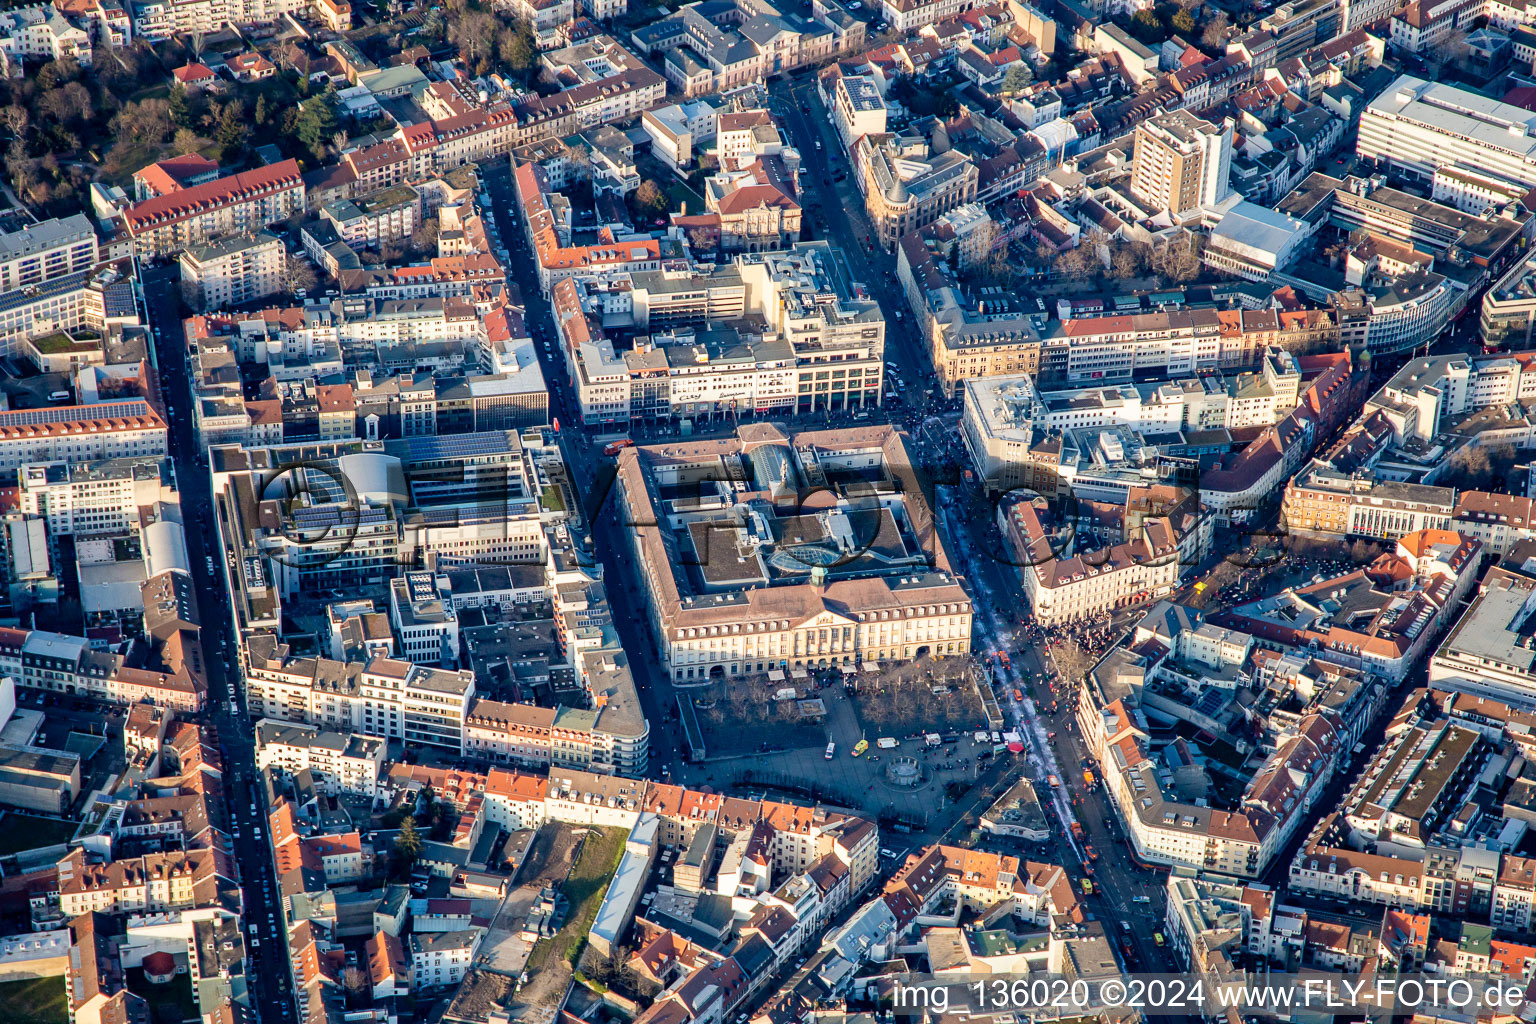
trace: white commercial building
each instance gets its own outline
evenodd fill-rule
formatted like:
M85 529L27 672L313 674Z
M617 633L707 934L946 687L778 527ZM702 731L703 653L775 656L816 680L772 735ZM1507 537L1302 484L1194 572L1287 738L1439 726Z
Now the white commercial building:
M412 987L417 990L457 985L471 966L485 929L478 926L463 930L431 933L413 932L410 937L410 950L412 965Z
M135 398L108 403L0 412L0 472L13 471L28 463L64 461L69 463L142 456L164 456L167 451L167 424L151 404L143 399Z
M1536 113L1453 86L1402 75L1368 106L1359 120L1357 154L1423 185L1432 185L1437 171L1451 166L1526 188L1536 187Z
M1228 196L1233 133L1230 124L1216 125L1183 110L1173 110L1145 121L1136 127L1130 188L1135 195L1149 204L1154 212L1167 211L1176 215L1201 206L1212 206Z
M1536 653L1530 637L1531 615L1536 612L1536 578L1497 568L1490 570L1474 600L1430 660L1428 680L1433 688L1462 692L1499 701L1524 710L1536 710Z
M456 663L459 649L459 627L456 613L440 594L433 573L420 572L407 574L392 580L390 590L390 617L406 660L416 664L434 666Z
M395 659L374 657L365 664L320 658L293 658L275 649L267 637L248 642L246 695L251 715L291 722L334 725L349 732L402 740L409 745L429 745L462 752L464 718L474 693L474 673L422 667Z
M1138 530L1125 523L1124 540L1090 551L1087 542L1072 547L1058 542L1034 505L1027 501L1014 504L1006 513L999 511L999 523L1005 542L1012 545L1033 620L1046 626L1086 619L1119 608L1167 595L1179 582L1183 566L1197 564L1207 548L1212 525L1211 517L1199 510L1197 499L1190 494L1171 515L1147 516Z
M681 170L690 168L706 144L714 141L719 113L718 100L700 98L667 105L644 111L641 116L641 126L652 140L652 152L671 168Z
M966 393L976 395L976 402L967 401L966 416L978 420L977 437L993 435L1000 426L1019 426L1025 421L1050 431L1120 425L1141 433L1184 430L1237 429L1272 424L1296 407L1300 397L1301 369L1294 355L1278 348L1266 349L1258 370L1227 376L1218 371L1172 380L1149 380L1098 387L1083 387L1041 392L1030 375L984 378L965 382Z
M636 270L602 279L560 280L554 288L551 303L585 424L625 426L632 420L741 416L862 408L880 404L886 324L879 304L848 289L837 274L826 242L809 242L785 251L742 254L733 263L708 267L677 262L657 270ZM626 353L602 332L601 316L619 312L649 334Z
M1105 786L1138 858L1153 863L1243 878L1262 877L1270 861L1304 823L1336 771L1346 730L1331 709L1304 713L1265 739L1274 749L1230 809L1213 808L1207 800L1190 801L1174 785L1163 760L1151 745L1145 709L1127 682L1148 667L1144 656L1124 648L1114 651L1084 679L1077 718L1085 745L1098 762ZM1179 637L1200 627L1176 605L1158 605L1137 630L1136 637L1156 636L1164 618L1173 622L1173 634L1161 633L1160 643L1175 645L1170 657L1199 675L1229 675L1236 665L1204 663Z
M632 521L659 524L631 535L632 568L646 590L656 645L673 685L706 685L713 679L890 661L969 654L973 606L962 579L953 573L943 541L927 529L932 512L909 474L912 463L901 434L887 424L785 435L771 424L740 425L734 437L692 442L681 452L657 445L629 449L620 456L618 487ZM816 481L826 506L815 514L795 515L792 524L776 515L776 498L804 488L802 481ZM696 485L701 498L679 511L673 491ZM771 496L766 502L742 500L755 491Z
M59 461L24 465L19 472L18 505L23 514L45 518L50 536L128 533L139 521L139 509L175 500L170 464L157 456L74 462Z
M35 223L15 231L0 235L0 294L92 269L98 261L97 237L88 217L84 213Z
M1232 208L1211 232L1202 255L1203 262L1213 268L1251 281L1262 281L1294 260L1303 244L1317 228L1281 212L1243 200Z
M1245 330L1241 317L1210 309L1199 308L1167 312L1079 318L1052 322L1049 332L1042 337L1041 365L1054 377L1073 384L1119 380L1157 375L1174 379L1210 368L1250 366L1263 350L1268 332Z
M837 128L845 146L850 147L861 136L885 132L887 124L887 109L873 77L845 75L838 78L833 93L832 111L834 124Z

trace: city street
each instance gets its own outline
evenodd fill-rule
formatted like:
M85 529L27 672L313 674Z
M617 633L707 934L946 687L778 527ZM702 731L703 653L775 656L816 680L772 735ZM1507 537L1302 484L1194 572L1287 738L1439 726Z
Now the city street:
M501 160L482 166L482 185L491 197L491 212L509 255L509 277L519 283L527 325L532 333L550 395L551 415L561 422L560 445L573 486L577 486L592 533L597 556L606 570L605 581L613 618L624 649L632 654L631 663L643 712L651 726L651 775L660 778L664 766L682 764L682 752L675 734L676 704L669 682L655 668L657 660L649 632L642 627L648 617L617 547L621 519L608 493L614 477L612 464L580 429L570 392L568 374L559 354L541 343L556 337L551 308L540 292L517 207L510 166Z
M1136 956L1133 968L1158 971L1178 969L1170 954L1157 946L1153 935L1163 929L1166 873L1142 867L1133 858L1114 809L1100 785L1086 786L1081 772L1086 754L1076 733L1065 680L1060 682L1046 646L1016 642L1019 610L1027 607L1018 568L988 553L1001 549L991 522L956 515L968 538L962 558L977 606L974 648L977 652L1009 652L1011 664L1005 685L996 688L1000 702L1018 725L1030 753L1031 774L1042 802L1056 816L1054 842L1057 862L1079 877L1086 862L1092 865L1094 894L1083 898L1090 911L1104 923L1112 942L1128 941ZM1054 685L1059 710L1047 713L1031 699L1015 700L1012 690L1025 691L1032 679L1039 694ZM1079 845L1068 834L1073 820L1084 828L1085 840ZM1086 857L1089 845L1099 856L1095 862ZM1061 782L1058 788L1049 785L1052 774Z
M238 681L237 644L222 573L209 573L204 557L211 557L216 568L225 564L212 523L213 515L209 476L193 430L179 299L178 269L172 265L141 268L144 296L155 342L152 354L169 411L171 453L181 497L189 555L201 616L201 638L209 683L207 722L218 738L227 774L226 783L234 859L240 870L251 986L260 1019L267 1021L292 1020L294 1011L287 948L276 890L272 855L266 841L265 805L256 783L254 729L242 710L243 698Z
M880 248L866 214L863 199L846 160L839 156L844 150L828 111L822 106L813 74L777 81L770 86L771 106L784 122L790 138L802 157L801 181L806 193L802 205L820 205L819 237L824 237L842 256L857 282L879 303L886 316L886 360L901 368L902 376L914 387L904 402L886 406L892 419L906 419L913 428L921 419L923 400L921 381L932 381L931 358L918 333L895 273L895 261ZM839 171L846 175L842 182L834 180Z

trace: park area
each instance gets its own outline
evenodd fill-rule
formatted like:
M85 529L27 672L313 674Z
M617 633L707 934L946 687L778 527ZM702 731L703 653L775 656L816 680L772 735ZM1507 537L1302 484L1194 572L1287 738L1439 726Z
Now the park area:
M775 700L775 686L765 681L731 680L716 683L707 690L695 691L695 707L707 749L711 751L749 753L759 748L761 752L823 746L826 741L826 728L821 717L807 717L800 700ZM749 744L745 737L759 738L757 743ZM827 691L812 691L809 696L817 696Z
M690 785L711 787L752 799L812 800L858 809L872 817L900 821L920 831L947 826L946 806L989 771L996 753L991 721L976 688L976 663L970 657L924 658L913 663L792 673L786 678L737 678L690 691L708 750L704 761L680 766L676 778ZM779 691L794 688L799 699L774 700ZM813 705L817 717L805 717L804 706Z
M720 680L706 688L690 690L706 747L711 757L774 753L803 749L821 750L829 739L851 746L861 735L871 742L878 736L912 736L932 732L967 732L986 727L987 717L970 675L972 663L968 657L936 659L926 658L907 664L887 666L874 671L847 670L824 677L819 687L813 677L771 679L760 675ZM778 693L792 686L802 699L777 699Z

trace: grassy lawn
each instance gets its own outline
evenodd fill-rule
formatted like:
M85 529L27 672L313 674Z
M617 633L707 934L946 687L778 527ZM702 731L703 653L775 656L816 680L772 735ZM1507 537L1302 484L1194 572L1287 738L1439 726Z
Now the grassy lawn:
M0 857L36 848L63 843L72 837L79 827L77 822L72 822L7 812L0 819ZM2 999L0 1005L5 1005Z
M78 340L63 332L55 332L41 338L32 339L31 344L40 353L49 355L66 353L78 349L89 350L100 346L92 346L89 340Z
M705 211L704 199L684 183L674 177L669 176L658 181L663 185L672 210L679 211L685 206L690 213L701 213Z
M562 959L573 966L577 963L588 934L609 884L622 856L628 833L622 829L608 828L603 830L591 829L583 844L579 857L561 888L567 902L567 917L564 925L554 937L540 941L532 951L525 969L531 973Z
M652 157L644 156L637 160L637 169L643 178L654 180L666 194L671 211L679 211L685 203L689 213L701 213L705 211L704 198L686 183L677 178L672 172Z
M565 511L566 506L560 490L556 485L542 488L540 500L542 508L551 511Z
M109 170L103 170L100 180L112 184L127 185L131 182L133 173L140 168L153 162L170 153L169 147L153 146L140 142L134 142L119 152L115 150L108 164Z
M170 93L170 81L164 81L142 88L128 98L132 101L141 101L152 98L167 99Z
M181 974L165 985L155 985L148 982L142 968L129 968L125 972L128 989L144 997L150 1004L152 1019L158 1022L196 1020L198 1015L190 974Z
M0 983L0 1006L4 1007L3 1018L11 1024L66 1024L68 1017L65 981L61 976Z

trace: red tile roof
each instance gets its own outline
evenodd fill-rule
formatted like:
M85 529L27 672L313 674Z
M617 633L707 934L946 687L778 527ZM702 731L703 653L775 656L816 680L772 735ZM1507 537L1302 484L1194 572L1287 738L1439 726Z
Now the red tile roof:
M124 221L131 233L137 233L190 218L231 203L250 200L291 189L303 190L303 180L296 160L288 159L272 165L240 173L136 203L124 212Z

